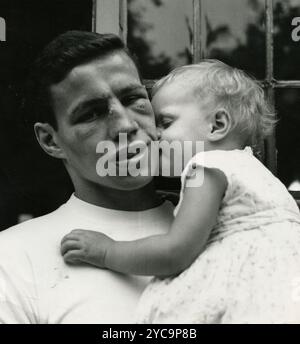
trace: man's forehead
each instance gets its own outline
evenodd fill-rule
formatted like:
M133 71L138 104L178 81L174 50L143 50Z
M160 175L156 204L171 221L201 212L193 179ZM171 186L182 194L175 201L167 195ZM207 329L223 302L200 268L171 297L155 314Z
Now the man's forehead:
M87 77L98 75L104 78L113 75L117 75L122 73L126 73L130 74L134 77L140 78L139 77L137 69L135 65L129 56L125 53L114 53L108 55L104 57L98 58L87 63L78 66L72 69L72 70L69 74L69 78L74 80Z
M110 98L112 94L119 94L142 87L140 79L136 68L133 62L127 54L124 52L111 54L78 66L71 70L64 80L57 84L51 86L50 90L55 111L61 113L69 113L81 102L87 101L91 99L106 99Z
M51 87L51 91L59 91L59 89L68 89L77 90L87 86L92 86L95 84L102 87L108 86L120 86L130 84L140 84L140 78L136 66L128 55L124 52L118 52L102 57L98 58L81 65L74 67L65 78L59 83Z

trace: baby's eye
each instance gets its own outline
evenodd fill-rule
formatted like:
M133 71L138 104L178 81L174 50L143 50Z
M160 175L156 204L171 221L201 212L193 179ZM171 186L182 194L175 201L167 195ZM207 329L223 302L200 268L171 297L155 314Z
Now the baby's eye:
M158 128L167 129L173 122L173 120L172 119L161 116L159 116L157 120L157 126Z

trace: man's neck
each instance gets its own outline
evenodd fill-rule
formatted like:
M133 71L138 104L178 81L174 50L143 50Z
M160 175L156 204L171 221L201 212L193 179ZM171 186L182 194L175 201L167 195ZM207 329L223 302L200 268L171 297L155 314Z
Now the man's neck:
M150 209L155 207L161 204L162 202L155 190L153 182L152 182L139 189L133 190L121 190L104 187L99 185L92 184L81 186L75 186L75 196L84 201L95 205L110 209L128 211L140 211Z

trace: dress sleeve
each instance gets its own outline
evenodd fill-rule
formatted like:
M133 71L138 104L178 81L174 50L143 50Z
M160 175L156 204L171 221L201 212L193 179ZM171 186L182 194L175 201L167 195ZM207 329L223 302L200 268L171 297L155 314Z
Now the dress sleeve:
M234 154L230 151L209 151L207 152L201 152L195 155L187 164L182 173L181 178L181 184L180 199L174 211L174 215L176 216L178 212L179 208L181 204L187 181L189 182L189 186L200 187L204 181L205 177L205 168L209 168L216 169L220 170L225 176L227 181L227 186L223 200L224 203L232 197L234 181L234 169L235 159Z

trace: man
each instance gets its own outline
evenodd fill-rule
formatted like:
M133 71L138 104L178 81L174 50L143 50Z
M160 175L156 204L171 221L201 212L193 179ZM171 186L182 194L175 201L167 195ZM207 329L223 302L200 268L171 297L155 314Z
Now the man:
M111 141L118 150L119 134L127 134L128 145L136 140L142 141L148 144L156 138L154 115L145 89L142 85L136 66L118 37L109 34L101 35L94 33L71 31L60 36L47 46L35 64L29 95L36 137L43 150L51 156L62 160L72 180L75 191L68 202L52 213L26 222L0 233L0 323L130 323L140 295L150 278L127 276L85 265L75 266L65 264L60 253L60 242L64 235L76 228L98 230L118 240L132 240L152 234L162 233L167 230L172 217L172 205L159 199L156 193L150 176L99 176L96 171L96 165L99 158L96 149L98 142Z

